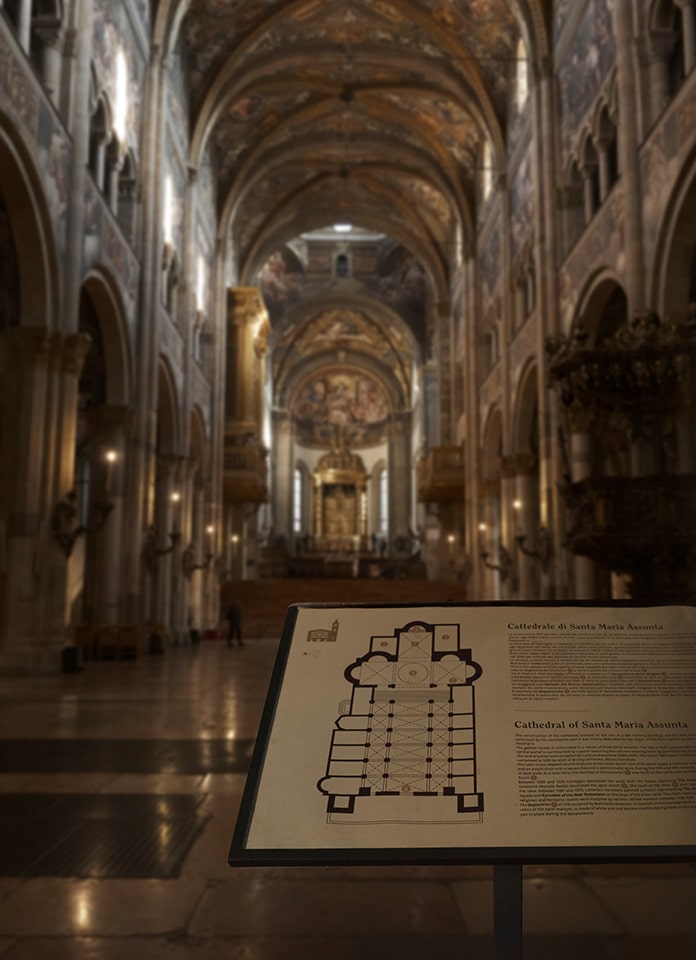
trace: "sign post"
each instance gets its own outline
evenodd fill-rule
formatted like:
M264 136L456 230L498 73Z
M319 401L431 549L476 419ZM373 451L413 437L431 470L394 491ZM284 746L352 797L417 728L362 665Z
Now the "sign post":
M522 960L523 936L523 905L522 864L507 864L494 866L494 938L496 953L496 960Z
M693 861L696 857L696 606L621 602L607 604L504 603L373 605L297 604L289 608L231 848L230 865L491 864L494 868L494 930L498 960L519 960L522 955L522 864L532 863Z

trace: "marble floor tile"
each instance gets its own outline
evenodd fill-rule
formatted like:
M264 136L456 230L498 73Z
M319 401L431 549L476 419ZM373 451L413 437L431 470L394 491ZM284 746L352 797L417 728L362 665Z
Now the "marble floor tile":
M281 936L369 936L377 934L412 932L439 934L465 930L447 885L417 881L392 884L380 881L347 881L303 882L277 881L239 877L211 885L206 892L189 927L192 935L261 937L273 934Z
M626 877L612 880L596 878L586 878L586 884L621 923L626 932L633 935L663 935L696 934L696 877L651 879L642 877Z
M137 934L162 935L184 930L205 890L206 881L195 877L176 880L68 880L56 878L38 878L24 881L3 899L0 914L0 936L33 937L69 937L95 935L114 937L129 937Z

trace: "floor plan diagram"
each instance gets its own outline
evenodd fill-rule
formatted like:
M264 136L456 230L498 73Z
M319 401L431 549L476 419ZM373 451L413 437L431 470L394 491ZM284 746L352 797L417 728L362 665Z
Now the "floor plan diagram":
M346 667L345 677L352 686L352 697L341 705L331 740L326 774L317 785L327 799L327 813L329 822L458 822L483 819L483 795L477 791L474 684L483 670L472 658L471 649L461 648L459 624L430 624L414 620L389 636L371 636L368 652Z

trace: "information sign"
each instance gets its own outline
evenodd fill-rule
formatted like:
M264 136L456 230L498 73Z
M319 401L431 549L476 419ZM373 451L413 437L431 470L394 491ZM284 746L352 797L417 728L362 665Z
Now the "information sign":
M229 857L232 864L375 863L492 863L696 859L696 607L629 603L576 604L461 604L388 606L296 604L289 609Z

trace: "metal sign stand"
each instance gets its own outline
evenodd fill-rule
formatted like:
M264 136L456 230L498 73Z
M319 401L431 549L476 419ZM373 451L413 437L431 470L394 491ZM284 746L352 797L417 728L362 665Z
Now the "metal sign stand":
M494 936L496 960L522 960L523 905L522 864L494 865Z

